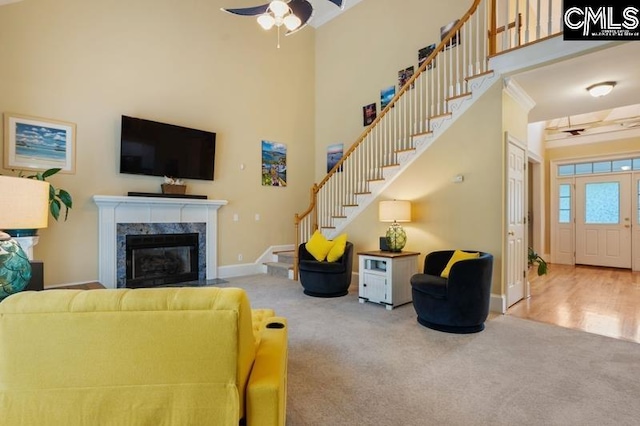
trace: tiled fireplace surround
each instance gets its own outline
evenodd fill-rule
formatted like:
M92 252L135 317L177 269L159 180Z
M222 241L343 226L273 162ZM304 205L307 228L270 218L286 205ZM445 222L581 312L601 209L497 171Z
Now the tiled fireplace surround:
M94 195L94 201L99 209L99 282L108 288L125 287L125 252L124 242L126 234L164 234L194 232L199 234L200 256L199 263L200 279L217 279L217 212L220 207L227 204L227 200L209 200L197 199L127 196L112 196Z

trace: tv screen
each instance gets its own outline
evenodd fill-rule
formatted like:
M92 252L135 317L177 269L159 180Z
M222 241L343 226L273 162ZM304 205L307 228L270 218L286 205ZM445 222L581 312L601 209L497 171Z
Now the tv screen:
M123 115L121 126L120 173L173 177L171 178L210 180L214 179L215 142L216 133L147 120Z

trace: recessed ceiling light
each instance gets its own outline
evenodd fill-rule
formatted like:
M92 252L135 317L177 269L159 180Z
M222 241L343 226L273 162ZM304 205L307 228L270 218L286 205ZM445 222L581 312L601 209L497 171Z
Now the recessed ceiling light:
M613 89L617 82L609 81L595 84L590 86L586 89L590 94L591 96L596 97L601 97L606 95L610 93Z

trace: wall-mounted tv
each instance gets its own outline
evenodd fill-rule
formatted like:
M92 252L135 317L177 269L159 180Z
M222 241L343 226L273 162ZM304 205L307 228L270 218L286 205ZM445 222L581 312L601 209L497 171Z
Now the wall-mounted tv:
M156 176L165 176L174 178L187 179L214 180L214 167L216 134L212 132L152 121L123 115L121 126L120 173Z

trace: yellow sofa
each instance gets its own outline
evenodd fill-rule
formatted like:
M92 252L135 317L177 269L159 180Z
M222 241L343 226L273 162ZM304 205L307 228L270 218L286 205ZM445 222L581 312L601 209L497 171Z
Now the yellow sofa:
M287 340L286 319L274 316L272 309L252 310L245 292L236 288L182 288L75 290L51 290L13 294L0 303L0 423L5 426L142 425L217 425L284 425L286 412Z

